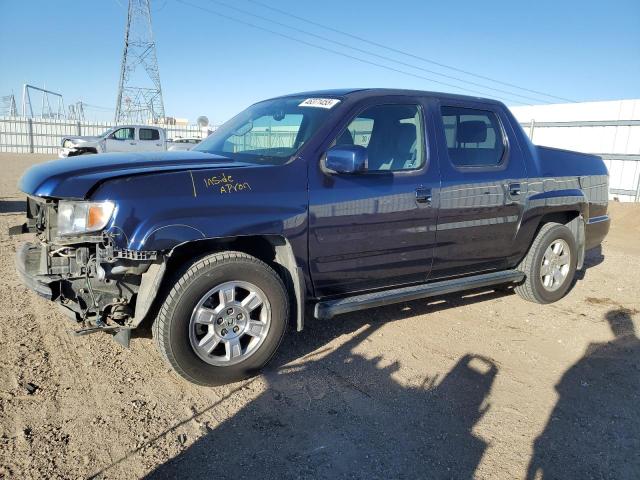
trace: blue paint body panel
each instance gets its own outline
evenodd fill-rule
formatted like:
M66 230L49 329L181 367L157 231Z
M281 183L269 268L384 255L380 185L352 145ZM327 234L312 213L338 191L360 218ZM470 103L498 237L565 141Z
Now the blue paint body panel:
M600 219L589 230L603 237L608 226L601 221L607 214L607 171L600 157L533 146L509 111L501 102L473 97L406 90L374 89L346 89L304 93L300 95L341 99L314 134L293 157L281 165L260 165L236 162L222 156L191 151L138 154L103 154L55 160L32 167L20 180L19 189L31 196L58 199L112 200L117 207L106 231L112 234L116 247L136 251L168 252L180 245L197 240L276 235L285 239L305 277L308 297L325 298L514 267L525 254L543 217L553 212L578 212L587 222L591 216ZM411 171L355 174L338 174L323 167L324 154L357 113L367 107L385 104L417 105L424 130L425 164ZM507 140L506 153L499 169L463 169L455 167L449 159L440 108L443 104L493 111L500 120ZM428 205L417 200L423 192L428 192Z

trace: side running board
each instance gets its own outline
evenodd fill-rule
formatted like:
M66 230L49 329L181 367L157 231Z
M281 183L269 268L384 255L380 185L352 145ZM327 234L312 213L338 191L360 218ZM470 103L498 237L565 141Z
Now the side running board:
M358 295L335 300L321 301L315 305L314 316L318 319L330 319L336 315L391 304L472 289L513 282L518 282L524 279L524 273L516 270L507 270L494 272L467 277L453 279L377 292Z

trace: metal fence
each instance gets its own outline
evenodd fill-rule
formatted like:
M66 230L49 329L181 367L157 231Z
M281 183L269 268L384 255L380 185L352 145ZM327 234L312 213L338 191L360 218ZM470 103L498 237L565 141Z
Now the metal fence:
M61 120L42 118L10 117L0 117L0 152L23 153L39 153L56 154L61 145L62 138L66 136L97 136L115 125L109 122L96 122ZM184 137L203 137L202 129L198 126L194 125L188 126L162 125L167 134L167 138Z

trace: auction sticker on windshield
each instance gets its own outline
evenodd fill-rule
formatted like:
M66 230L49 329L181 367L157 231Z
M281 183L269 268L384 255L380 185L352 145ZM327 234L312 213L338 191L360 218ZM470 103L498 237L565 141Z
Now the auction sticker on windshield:
M339 99L323 98L308 98L299 104L299 107L312 107L330 109L336 105L341 102Z

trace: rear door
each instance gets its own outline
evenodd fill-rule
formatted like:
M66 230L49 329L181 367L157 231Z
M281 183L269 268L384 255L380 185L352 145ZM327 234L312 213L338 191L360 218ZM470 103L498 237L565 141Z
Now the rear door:
M525 198L526 180L525 160L516 141L510 142L508 138L514 138L508 118L499 104L447 101L441 101L437 119L440 127L438 131L439 158L442 184L437 231L437 244L431 278L444 277L506 268L506 259L516 250L514 239L519 227L523 211L522 199Z
M368 171L355 174L343 174L327 171L323 166L323 157L317 160L316 168L310 167L309 249L310 269L316 295L327 296L403 284L426 281L431 267L435 236L436 212L434 198L439 182L437 162L433 161L430 140L433 124L427 121L425 106L420 99L408 97L382 97L366 101L354 108L344 121L344 127L333 139L329 139L326 148L336 145L362 145L368 150Z
M150 128L138 127L138 151L157 151L164 150L164 144L163 139L158 128Z

